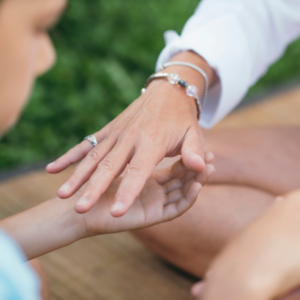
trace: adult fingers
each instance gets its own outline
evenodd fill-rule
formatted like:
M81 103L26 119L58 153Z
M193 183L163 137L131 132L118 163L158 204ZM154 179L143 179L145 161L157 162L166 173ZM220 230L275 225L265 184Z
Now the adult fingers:
M175 178L177 178L181 176L186 170L186 169L183 163L182 159L181 159L172 165L164 169L158 170L153 173L153 176L158 183L162 185Z
M203 147L203 139L201 131L201 128L191 127L187 132L181 148L182 159L184 163L185 166L190 170L196 172L201 172L204 168L205 167Z
M72 164L76 163L85 157L89 151L93 148L92 144L89 141L85 140L80 143L74 147L72 148L66 153L60 157L55 161L47 165L46 170L48 172L52 174L58 173L62 171ZM94 134L97 139L98 143L100 143L106 136L106 130L102 130L99 132Z
M125 174L119 187L115 197L115 200L111 208L111 214L115 217L119 217L125 214L131 206L136 198L142 190L145 184L147 179L149 178L158 162L161 158L156 153L140 150L134 155L134 156L126 170Z
M86 186L84 190L75 207L76 212L81 213L85 213L90 210L93 206L99 199L101 195L105 192L111 183L116 177L122 173L126 166L132 154L131 147L128 142L125 146L120 144L115 146L113 150L101 160L97 167L97 169L91 177Z
M47 165L46 170L49 173L54 174L58 173L62 171L72 164L76 163L85 157L87 153L91 150L93 146L87 141L86 140L72 148L66 153L60 157L55 161Z
M82 161L75 169L72 175L60 188L57 192L57 196L63 199L68 198L76 192L91 176L97 167L98 164L105 156L115 145L114 140L106 139L100 144L91 150Z
M165 169L158 170L154 172L153 176L156 180L158 183L163 185L175 178L177 178L181 176L186 170L186 168L182 160L177 161L177 162ZM205 164L209 164L213 161L214 157L214 155L210 152L205 152L204 156L205 162ZM195 173L190 172L194 175Z
M193 205L196 200L199 193L202 188L201 184L197 182L193 182L189 187L185 195L179 200L168 205L164 206L163 210L162 221L168 221L173 219L181 215L186 211Z

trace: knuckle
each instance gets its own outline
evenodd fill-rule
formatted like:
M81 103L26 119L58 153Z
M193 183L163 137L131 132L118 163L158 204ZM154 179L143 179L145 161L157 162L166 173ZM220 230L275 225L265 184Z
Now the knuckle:
M96 187L96 185L90 182L86 184L84 192L85 195L88 195L90 191L94 190Z
M77 182L81 180L82 176L81 174L82 174L79 169L76 168L78 167L76 167L73 174L72 173L71 181L73 182Z
M141 165L137 164L130 164L128 167L127 172L130 176L131 175L146 176L145 175L143 168L142 169Z
M124 135L124 138L128 138L127 139L135 137L137 135L139 127L138 124L132 124L127 128L126 129L126 130L123 135Z
M114 165L110 159L108 158L106 158L102 160L98 165L98 169L104 170L112 172L114 171Z
M90 151L87 155L87 159L90 159L94 161L98 161L100 160L100 156L98 152L95 150Z
M162 143L163 139L163 138L161 134L158 129L155 129L151 130L145 133L144 137L144 141L149 142L153 144L154 142L155 144L160 143L158 144Z
M136 132L134 132L134 131L130 129L131 130L126 130L126 132L124 132L124 133L120 135L120 140L130 140L136 136Z

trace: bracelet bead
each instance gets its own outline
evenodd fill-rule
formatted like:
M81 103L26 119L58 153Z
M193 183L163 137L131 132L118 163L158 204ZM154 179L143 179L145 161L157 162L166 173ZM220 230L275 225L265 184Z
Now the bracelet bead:
M179 77L180 76L176 73L157 73L150 76L147 81L144 88L142 88L141 92L143 95L146 91L146 89L150 82L156 79L167 78L169 82L173 85L178 84L183 87L186 88L186 93L189 97L193 97L195 99L195 103L197 107L197 119L199 120L200 118L202 109L200 100L198 94L198 90L196 86L194 85L190 85L185 81Z
M168 78L168 81L172 84L177 84L180 79L179 75L176 73L170 73L167 78Z

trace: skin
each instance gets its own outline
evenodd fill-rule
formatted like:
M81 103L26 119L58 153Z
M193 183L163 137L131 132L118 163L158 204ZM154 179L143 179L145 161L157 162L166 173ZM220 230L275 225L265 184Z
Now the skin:
M279 195L285 194L297 189L300 184L300 162L299 158L300 136L298 128L287 128L283 129L277 128L265 129L236 130L224 130L209 132L205 137L207 146L214 151L215 156L214 165L216 169L209 182L202 190L201 196L187 213L171 222L158 225L142 230L136 230L132 232L135 236L154 252L169 262L186 271L200 278L205 276L212 262L222 251L227 244L257 219L270 209ZM235 254L230 258L240 262L241 270L244 265L244 260L237 254L240 250L236 249ZM271 272L275 272L276 264L274 261L274 268ZM257 242L253 238L252 245ZM256 233L259 238L259 228ZM251 262L258 260L253 258ZM166 165L172 161L167 161ZM284 255L280 260L284 260ZM243 278L246 283L247 278ZM214 285L214 289L219 289ZM221 284L218 280L217 284Z
M55 53L48 35L47 31L57 20L65 5L65 0L10 0L0 1L0 46L1 50L0 61L0 97L1 101L0 118L0 136L6 131L15 123L27 101L36 77L49 69L55 61ZM39 261L36 259L30 262L30 264L39 276L42 284L41 295L43 300L49 299L49 289L45 274Z
M31 259L38 257L44 254L70 244L80 239L96 235L112 233L146 227L162 222L169 221L182 214L193 205L202 186L214 170L213 165L207 164L203 172L199 173L195 173L187 170L181 160L170 168L154 172L150 179L147 181L143 190L129 210L127 214L117 219L111 216L109 209L113 201L116 192L122 179L120 178L115 180L101 197L94 207L87 214L77 214L74 210L74 205L81 195L82 191L80 190L73 196L66 201L56 198L47 201L31 209L14 216L1 220L0 227L6 231L17 240L27 257Z
M102 129L94 134L99 143L94 149L88 141L83 141L53 163L47 165L47 172L52 173L59 173L70 165L82 160L75 170L73 174L58 191L57 195L61 198L67 198L74 194L83 184L87 183L81 197L75 207L77 213L85 213L91 209L101 194L103 194L114 178L118 176L126 169L124 177L116 194L111 210L112 216L119 217L125 214L133 203L135 198L141 191L146 181L152 173L158 163L165 157L171 157L181 154L184 163L187 168L195 172L201 172L205 165L203 159L203 150L204 140L196 117L197 111L194 99L187 96L184 89L179 86L173 86L165 79L153 81L147 89L146 93L142 95L114 120ZM190 68L178 66L173 66L165 69L166 72L176 72L190 84L196 85L199 90L199 95L203 95L204 87L204 80L198 72ZM193 63L204 69L208 75L209 83L213 83L215 79L215 73L200 56L192 52L183 52L174 56L172 60L184 61Z
M193 291L197 298L205 300L214 299L214 300L223 299L224 294L230 299L248 300L246 299L257 300L281 299L282 296L288 294L284 299L300 299L300 290L296 288L300 285L300 263L299 250L300 246L299 231L300 189L290 194L284 196L265 214L234 240L222 253L214 262L211 268L204 284L195 286ZM231 270L229 277L227 270Z
M86 214L79 214L74 211L74 206L82 195L84 187L66 201L56 198L47 201L31 209L0 221L0 227L10 234L18 242L29 259L33 259L39 256L74 242L80 239L91 236L141 228L170 220L182 214L193 205L202 186L214 170L210 163L213 158L212 154L206 154L205 159L206 166L197 173L187 170L181 160L171 167L157 171L146 180L144 187L137 196L136 200L125 216L115 219L109 212L122 179L118 178L113 180L94 207ZM1 3L0 16L0 46L1 50L0 65L0 132L4 132L16 122L27 100L36 77L49 69L56 59L47 31L58 19L66 4L65 0L7 0ZM43 278L40 264L36 261L32 261L31 264ZM44 288L42 293L48 293Z
M0 129L2 133L15 123L19 116L29 96L36 77L49 69L55 61L55 53L50 41L47 31L56 21L65 5L65 0L42 1L36 0L7 0L1 2L0 19L0 37L1 45L0 68L0 96L1 100L0 123Z
M74 212L73 207L78 201L84 191L80 190L66 202L56 198L45 202L40 205L22 213L1 221L0 226L12 235L20 244L29 258L33 258L76 241L82 238L98 234L141 228L169 220L181 214L192 205L201 187L199 182L204 184L213 169L209 164L200 175L189 172L184 168L183 163L179 162L173 168L156 172L146 183L144 188L126 215L115 220L108 211L114 202L120 186L121 178L113 181L97 203L87 214L79 215ZM229 246L214 264L204 291L204 297L218 297L226 292L230 299L248 299L250 294L252 299L267 299L277 297L295 288L299 283L298 252L294 253L298 248L297 238L299 199L299 193L287 196L285 200L275 206ZM65 1L51 0L11 0L2 2L0 14L1 69L0 92L1 105L0 114L2 132L15 122L27 99L36 76L47 70L54 61L54 52L45 30L54 23L65 4ZM281 152L281 157L275 160L277 168L272 171L273 184L266 180L266 168L262 168L259 172L246 163L250 161L244 158L246 168L241 169L239 160L232 166L241 173L239 178L231 177L236 173L227 168L215 176L216 185L225 182L232 182L240 188L241 195L251 195L249 188L255 189L255 183L262 194L252 195L257 201L245 215L245 206L237 207L229 193L223 199L225 206L230 199L232 207L243 217L230 223L223 222L233 219L231 214L234 210L220 211L216 214L214 208L207 206L206 216L212 216L211 227L206 227L206 237L215 243L211 246L214 251L220 250L229 239L266 209L274 200L274 194L289 188L297 183L295 179L288 181L289 187L276 180L279 165L288 157L292 155ZM193 156L184 150L191 139L186 132L181 149L185 165L195 164L199 171L203 166L202 160L188 160ZM237 259L247 263L243 265L239 264L232 276L221 276ZM262 264L249 264L253 259L257 259L259 251ZM184 115L196 109L189 106L182 110ZM244 157L242 153L236 152L231 161ZM156 107L145 100L147 112ZM222 220L223 227L217 229L215 220ZM146 137L155 140L155 131L151 131ZM274 143L276 151L266 151L267 154L278 152L278 144ZM299 290L289 295L297 300ZM226 165L224 158L219 160L219 166ZM221 229L216 236L211 234L212 230ZM202 272L207 269L208 264L203 264ZM212 250L213 255L205 259L209 262L215 254ZM251 200L242 199L246 206ZM167 152L171 156L181 152ZM267 247L263 241L271 239ZM15 33L9 35L7 28ZM248 186L248 190L243 190L243 185ZM202 204L198 201L202 206L208 204L208 200ZM267 190L262 192L262 186ZM282 243L283 238L287 243Z

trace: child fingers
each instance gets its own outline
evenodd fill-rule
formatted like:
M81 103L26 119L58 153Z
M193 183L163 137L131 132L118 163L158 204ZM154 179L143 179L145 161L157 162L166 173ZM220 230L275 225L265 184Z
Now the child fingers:
M163 208L163 220L166 221L171 220L181 215L186 211L193 205L196 200L199 193L202 187L200 183L196 182L193 182L189 187L185 195L175 202L173 202L167 205Z
M212 173L213 173L215 169L214 169L213 165L209 164L207 164L202 172L198 173L196 173L189 171L185 172L180 178L176 178L165 183L163 186L165 193L169 193L177 189L181 188L192 179L194 178L195 180L203 185L207 182Z
M211 152L205 152L204 156L204 160L206 164L210 164L214 159L215 157L213 153Z
M165 169L158 170L153 173L153 176L158 183L162 185L175 178L177 178L181 176L186 170L182 160L180 159L179 161Z
M192 179L180 187L169 192L166 196L166 200L164 205L169 205L167 204L173 203L179 200L186 195L187 192L190 187L190 186L196 181Z
M208 181L210 177L215 171L215 167L211 164L207 164L203 172L199 173L197 173L194 179L196 180L194 181L201 183L202 186L205 185Z
M170 180L175 179L176 179L184 174L184 172L187 172L186 178L182 181L185 182L189 180L193 177L195 173L191 171L187 171L187 170L183 163L182 159L169 167L165 169L159 170L154 172L153 176L159 184L163 185L167 184ZM208 164L214 159L214 155L210 152L205 152L205 163ZM168 188L165 189L168 190Z

